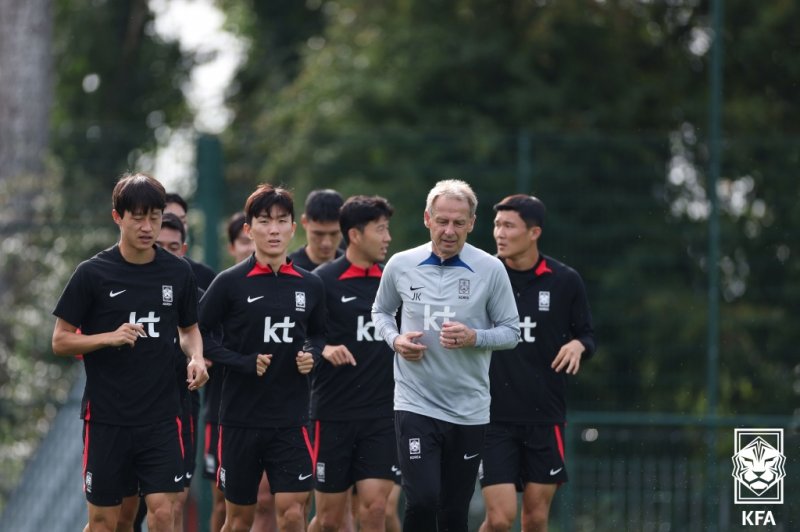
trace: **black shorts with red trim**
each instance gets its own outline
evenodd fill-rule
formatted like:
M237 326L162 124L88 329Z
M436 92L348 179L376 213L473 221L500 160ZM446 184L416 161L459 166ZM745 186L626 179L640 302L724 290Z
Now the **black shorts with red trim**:
M216 484L224 492L226 500L239 505L252 505L256 503L259 483L263 472L266 472L272 493L290 493L309 492L312 487L312 462L310 450L307 446L304 436L305 427L300 426L271 428L249 428L229 426L220 426L220 453L221 461Z
M143 426L121 426L85 421L83 434L84 442L83 467L84 489L88 503L98 506L115 506L121 504L123 498L139 493L143 495L154 493L171 493L183 491L184 471L181 444L180 423L177 419Z
M207 422L205 426L204 441L204 450L203 454L204 460L203 477L212 480L216 480L219 466L218 446L219 440L219 425L216 423Z
M341 493L360 480L369 479L382 479L394 481L399 471L397 457L397 449L393 417L363 420L333 421L320 420L313 425L314 429L313 440L318 452L315 468L315 490L326 493Z
M490 423L486 433L481 467L479 473L481 487L499 484L514 483L518 491L522 491L526 483L553 484L562 484L568 480L565 462L563 438L564 424L548 425L525 425L498 423Z

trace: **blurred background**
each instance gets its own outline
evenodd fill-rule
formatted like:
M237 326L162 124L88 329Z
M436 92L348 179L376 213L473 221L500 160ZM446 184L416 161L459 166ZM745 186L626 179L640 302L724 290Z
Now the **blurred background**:
M461 178L474 185L480 202L472 243L494 253L491 206L509 193L532 193L546 202L549 217L540 249L581 271L590 297L599 349L571 382L567 441L571 480L557 495L550 529L560 531L747 530L733 501L733 427L785 428L786 501L772 509L779 530L800 530L800 440L798 436L800 268L797 225L800 221L800 32L800 3L790 0L405 0L378 2L367 0L0 0L0 530L76 530L86 516L80 477L80 362L56 359L50 348L54 303L78 262L116 242L109 195L118 176L129 170L150 172L190 201L191 255L219 270L231 264L224 250L224 224L258 182L284 183L295 191L299 211L308 190L330 186L344 194L382 194L395 205L392 251L426 241L422 212L427 191L440 178ZM186 530L205 530L207 493L198 485ZM480 495L476 490L473 525L482 519ZM50 519L33 524L32 511Z

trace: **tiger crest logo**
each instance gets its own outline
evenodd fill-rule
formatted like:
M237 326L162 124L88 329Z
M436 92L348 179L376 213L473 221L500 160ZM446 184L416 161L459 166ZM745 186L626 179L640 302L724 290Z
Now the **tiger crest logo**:
M735 504L783 504L783 480L786 475L785 470L785 463L786 459L783 453L783 429L767 429L763 430L741 429L735 429L735 453L732 458L733 464L733 471L732 475L735 480Z

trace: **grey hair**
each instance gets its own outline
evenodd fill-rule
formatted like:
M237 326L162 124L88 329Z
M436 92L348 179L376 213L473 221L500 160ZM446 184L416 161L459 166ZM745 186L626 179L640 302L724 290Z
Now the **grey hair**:
M438 181L428 194L426 202L426 210L429 215L433 215L433 204L438 197L443 196L466 201L469 205L470 217L475 216L478 202L477 197L470 185L464 181L455 179L449 179Z

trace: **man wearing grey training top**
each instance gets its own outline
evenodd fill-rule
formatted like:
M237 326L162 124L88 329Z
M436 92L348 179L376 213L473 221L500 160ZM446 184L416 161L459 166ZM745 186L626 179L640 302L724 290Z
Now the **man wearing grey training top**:
M492 350L511 349L520 340L519 319L510 283L502 263L496 258L465 242L474 225L477 199L469 184L458 180L445 180L437 183L428 194L423 222L430 232L431 242L394 255L385 266L371 314L377 331L395 351L394 368L395 389L394 404L398 451L406 500L404 531L466 531L469 503L474 489L486 425L489 421L490 394L488 373ZM394 316L402 305L399 330Z

